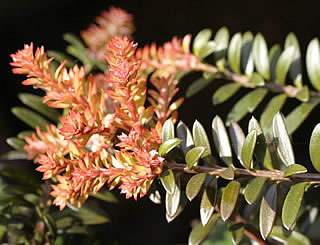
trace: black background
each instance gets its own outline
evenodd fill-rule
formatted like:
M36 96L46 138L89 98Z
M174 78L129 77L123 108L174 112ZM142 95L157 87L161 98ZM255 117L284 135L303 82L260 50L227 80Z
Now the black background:
M249 30L255 33L260 32L265 36L269 47L276 43L283 44L286 35L292 31L298 36L304 54L308 43L314 37L320 37L320 20L319 9L315 1L203 1L164 0L160 1L143 0L135 1L109 1L105 0L93 1L57 0L53 1L37 0L13 0L1 2L0 7L1 64L0 91L0 154L10 149L5 142L5 138L16 135L20 131L27 128L24 124L15 119L10 112L10 108L21 104L17 98L18 93L24 91L32 91L32 89L21 85L23 77L11 74L10 59L9 55L22 48L25 43L34 42L35 46L44 45L47 50L51 49L63 51L66 45L62 37L63 33L70 32L77 34L88 26L103 9L107 9L111 6L117 6L125 9L135 17L136 31L133 36L140 46L155 41L159 44L169 40L175 35L181 36L190 33L194 35L202 29L208 27L214 31L223 26L228 27L232 34ZM194 204L176 221L169 225L165 222L163 205L156 207L145 198L139 202L125 201L113 208L111 216L115 221L110 228L114 235L118 235L121 244L168 244L185 243L190 227L189 218L198 216L198 209L192 208ZM218 82L212 86L191 99L185 102L180 111L180 116L188 125L192 125L193 120L197 119L205 125L209 131L210 122L215 115L219 114L225 119L226 111L230 110L234 100L214 108L211 103L211 94L222 83ZM294 135L297 163L304 163L310 160L306 156L308 144L308 139L315 124L319 122L318 107L301 129ZM284 107L284 113L290 111L296 103L292 102L291 106ZM182 95L190 81L186 81L182 86ZM245 129L249 116L241 123ZM258 117L262 107L254 114Z

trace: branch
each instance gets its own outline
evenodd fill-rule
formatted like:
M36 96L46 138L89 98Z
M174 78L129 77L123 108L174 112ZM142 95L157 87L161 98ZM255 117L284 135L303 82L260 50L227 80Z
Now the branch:
M274 181L289 182L308 182L311 184L320 184L320 174L312 173L304 173L296 174L292 176L288 177L284 177L284 172L276 170L275 171L267 170L253 170L238 168L233 168L235 176L240 177L250 178L257 177L266 177ZM186 164L176 163L171 163L167 162L167 167L173 170L179 170L184 172L193 174L202 173L206 173L210 175L218 176L222 175L220 174L229 168L224 167L218 168L202 166L199 166L193 169L189 169Z
M216 67L212 65L202 63L202 64L196 66L195 69L198 70L205 72L209 72L216 73L218 77L229 80L233 81L236 83L238 83L244 87L249 88L253 88L257 87L257 85L249 83L250 79L250 77L243 75L238 74L226 69L222 70L220 70ZM284 93L289 97L295 98L297 94L301 89L291 85L283 86L279 84L275 83L271 81L266 81L266 83L262 86L258 86L264 88L265 88L272 91L272 92L279 93ZM317 92L313 90L310 90L309 93L310 93L310 97L320 97L320 92ZM312 99L309 100L312 101Z

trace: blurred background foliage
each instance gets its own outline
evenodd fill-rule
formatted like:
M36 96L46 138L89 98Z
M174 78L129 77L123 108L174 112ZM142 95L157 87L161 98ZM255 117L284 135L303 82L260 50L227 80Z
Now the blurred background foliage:
M269 47L275 43L282 43L289 32L294 32L299 40L302 52L305 53L308 42L315 37L320 37L320 30L318 24L320 20L316 1L303 2L299 1L215 1L211 0L195 1L170 0L156 1L141 0L137 1L114 0L78 1L71 0L65 1L60 0L50 1L32 0L26 1L20 0L3 1L0 5L0 21L2 45L0 58L2 73L2 84L0 100L0 111L1 115L0 126L0 154L7 152L10 148L5 142L6 138L15 135L28 127L10 113L10 108L21 104L17 96L18 92L31 92L32 88L26 87L20 84L22 77L12 74L9 65L10 59L9 55L17 50L23 48L23 44L33 42L37 46L44 45L47 50L65 50L66 44L62 37L63 33L70 32L78 35L81 30L86 29L102 11L112 6L122 7L134 16L136 28L134 39L141 47L154 41L159 44L169 40L175 35L182 36L188 33L195 35L202 29L207 27L215 31L225 25L232 33L250 30L254 33L261 32L265 37ZM198 202L190 203L178 219L167 225L165 218L164 205L155 205L145 198L136 202L132 200L126 200L115 191L115 194L119 200L118 204L109 203L103 204L102 209L107 212L112 223L108 223L95 229L97 241L100 237L108 238L110 242L117 240L118 244L134 244L137 240L141 244L182 244L186 243L190 230L190 220L199 217ZM191 100L186 100L180 110L180 117L189 127L196 118L209 129L211 121L215 114L219 114L225 120L226 114L237 100L237 96L222 105L214 107L211 102L211 95L224 81L214 83L208 88L195 95ZM297 162L305 162L308 149L308 140L315 125L320 120L315 109L302 127L293 136ZM221 244L226 244L230 243L230 234L223 234L223 224L219 224L208 238L220 236ZM184 94L193 77L189 77L189 81L182 84L180 93ZM284 109L284 114L294 107L295 103L289 103ZM23 168L33 163L25 161L16 163ZM247 116L240 124L246 126L251 116ZM30 173L40 180L36 172ZM213 244L207 241L203 244ZM220 244L216 240L214 244Z

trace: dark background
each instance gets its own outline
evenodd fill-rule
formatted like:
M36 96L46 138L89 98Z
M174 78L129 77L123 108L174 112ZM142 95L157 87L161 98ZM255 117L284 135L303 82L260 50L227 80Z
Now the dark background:
M292 31L298 36L304 54L308 43L313 37L320 37L320 20L319 9L315 1L209 1L192 1L172 0L152 1L148 0L126 1L122 0L114 1L101 0L97 1L59 0L52 1L36 0L11 0L0 3L1 52L0 60L1 64L0 129L0 154L10 149L5 142L5 138L16 135L20 131L27 128L24 124L15 119L10 112L10 108L21 104L17 98L17 92L32 91L32 89L21 85L23 77L11 74L9 55L22 48L25 43L34 42L35 46L44 45L46 50L52 49L63 51L66 45L62 37L63 33L70 32L77 34L88 26L103 9L107 9L111 6L117 6L125 9L135 17L136 31L133 36L140 46L156 41L159 45L169 40L175 35L181 36L190 33L194 35L202 29L208 27L214 31L223 26L228 27L232 34L249 30L255 33L260 32L265 36L269 47L276 43L283 44L286 35ZM156 207L145 198L137 203L130 201L124 201L113 210L111 215L115 223L109 228L118 235L120 243L131 244L168 244L185 243L190 227L189 218L198 216L198 209L191 208L197 204L191 205L184 214L171 224L167 225L164 218L164 205ZM234 100L214 108L211 103L211 96L214 90L219 86L218 82L212 86L191 99L185 102L180 111L180 116L188 125L192 125L193 120L197 119L205 125L209 131L210 123L215 114L219 114L225 119L226 111L230 110ZM319 122L318 107L298 132L294 134L297 163L303 163L310 160L305 156L308 146L308 139L315 124ZM186 81L182 86L182 94L190 82ZM245 129L249 116L241 123ZM284 110L286 114L293 107L287 106Z

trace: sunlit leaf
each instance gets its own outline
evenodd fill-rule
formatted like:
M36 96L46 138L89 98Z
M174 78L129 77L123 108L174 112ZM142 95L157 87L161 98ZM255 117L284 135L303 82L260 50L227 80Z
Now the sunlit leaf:
M239 73L241 73L241 41L242 37L241 33L236 33L232 38L229 45L228 52L228 60L229 64L234 72Z
M289 232L285 231L283 227L281 226L274 226L270 235L273 239L283 242L286 244L291 245L311 245L311 243L308 238L304 235L296 231L293 231Z
M168 215L168 216L173 217L176 213L179 207L180 202L181 190L180 183L180 179L181 178L177 177L175 179L175 185L173 193L171 194L168 192L166 192L166 196L165 201L166 211Z
M219 116L215 116L215 117L212 122L212 130L214 145L216 150L219 155L219 156L224 162L227 166L233 165L232 160L232 152L231 147L226 129L222 120Z
M309 89L308 86L304 86L304 87L300 89L298 93L296 94L296 98L301 101L304 102L308 102L308 101L310 97Z
M170 169L166 169L161 173L160 178L160 180L162 184L165 189L169 194L173 194L176 185L175 181L175 177L173 171Z
M193 42L192 49L194 55L198 57L200 54L201 49L206 46L207 42L208 42L212 35L212 31L210 29L206 28L206 29L201 30L196 36Z
M180 196L180 200L178 208L175 214L172 216L169 215L167 211L166 213L166 219L168 223L169 223L179 216L179 215L184 209L188 202L184 192L182 192Z
M247 136L243 144L241 154L241 158L243 163L247 169L251 169L253 167L252 164L252 159L255 146L256 145L257 133L255 130L252 130Z
M232 121L229 127L229 133L233 149L236 154L238 159L243 166L245 166L244 165L241 158L241 153L244 141L245 141L245 136L241 128L238 123Z
M174 139L170 139L161 144L158 151L160 156L164 156L174 148L180 144L181 142L181 140L177 138L172 138Z
M198 245L204 240L215 225L217 221L220 216L220 214L216 213L214 214L213 214L208 222L204 227L201 222L194 226L189 236L188 243L190 245Z
M260 209L259 220L259 224L260 232L264 240L268 237L271 232L275 219L276 215L277 197L277 185L273 184L268 190L262 199Z
M318 124L317 124L313 130L310 140L309 148L309 152L312 164L315 169L319 172L320 172L320 153L319 155L320 149L320 123Z
M292 229L297 217L303 198L304 195L306 182L301 182L303 183L299 183L292 185L287 195L283 205L282 212L282 222L284 226L287 230L291 230Z
M281 52L281 48L279 44L274 44L276 45L273 45L269 52L269 60L270 66L271 80L274 81L276 80L276 65L280 56Z
M220 208L220 212L222 220L225 221L230 217L235 207L238 197L240 189L240 184L238 181L234 180L235 181L231 181L225 188L222 194L221 204Z
M293 164L288 166L284 173L284 177L288 177L296 174L303 173L307 172L307 169L303 166L299 164Z
M162 141L164 142L170 139L173 139L175 136L174 129L174 125L172 120L171 119L167 119L169 120L166 120L163 126L162 131Z
M301 66L301 55L299 43L294 33L290 32L286 38L284 47L285 47L286 50L289 46L294 47L295 52L293 61L290 67L289 74L292 80L295 80L297 76L301 75L302 71Z
M244 33L242 38L241 57L241 65L242 69L246 75L250 75L253 71L254 70L254 66L252 52L253 39L254 37L252 33L248 31Z
M233 180L235 175L234 170L234 168L231 164L228 168L221 172L220 171L220 175L219 176L224 179L229 180Z
M241 87L241 85L236 83L230 83L225 85L224 85L217 89L213 95L212 99L212 103L215 105L219 104L224 102L234 95Z
M199 54L199 59L202 60L206 58L206 57L210 55L214 52L216 48L216 44L215 41L211 40L212 41L208 41L205 46L202 47Z
M246 185L244 195L245 199L250 205L257 200L258 197L267 179L266 177L256 177L258 178L254 178Z
M150 200L155 204L161 204L162 200L161 202L161 197L160 193L157 188L156 188L154 184L152 184L148 192L148 196L149 200Z
M280 56L276 66L276 82L282 85L285 85L287 74L289 70L290 66L294 60L295 54L295 50L293 46L291 46L284 50L284 51Z
M189 129L184 122L180 121L179 122L177 126L177 136L182 140L181 145L180 143L182 149L184 153L185 154L194 147L194 143L193 140L192 135Z
M245 229L244 230L244 226L243 223L234 223L229 226L229 229L232 234L232 240L234 245L236 245L240 243L243 237Z
M205 173L201 173L199 174L193 175L189 181L188 182L186 188L186 192L187 198L191 201L197 196L200 191L203 184L206 178L207 174Z
M216 203L217 185L217 181L215 177L214 177L207 186L203 193L200 204L200 216L201 222L203 226L207 224L211 217L214 211L214 208Z
M293 150L290 138L289 137L285 122L283 116L279 113L277 113L274 118L273 121L273 127L272 125L273 131L273 135L277 153L282 162L287 166L288 166L295 163L295 159Z
M230 35L228 29L225 27L223 27L219 29L215 35L214 41L216 42L216 48L214 53L215 61L217 62L225 57L225 56L229 41L229 37Z
M306 57L306 66L309 79L315 89L316 88L319 92L320 90L320 69L319 71L320 63L320 51L319 42L318 38L314 38L309 44L307 48Z
M16 150L20 151L21 152L25 152L24 147L26 144L26 142L25 141L18 138L12 137L6 139L7 144L9 145Z
M233 107L231 111L228 113L226 123L227 127L229 125L231 121L238 121L240 120L250 112L251 113L253 112L263 99L266 95L268 91L266 89L262 88L258 88L250 92L243 97L239 100L237 102Z
M185 157L185 162L186 162L189 169L192 169L193 167L198 161L203 153L204 153L205 149L204 147L196 147L187 152L187 153Z
M266 42L264 38L261 33L258 33L255 38L253 44L253 58L256 69L266 80L269 80L270 78L270 72L268 56L268 50Z
M204 128L201 124L201 123L196 120L193 125L192 133L193 135L193 140L196 147L200 146L205 148L205 152L202 154L202 158L206 157L211 155L211 149L207 134L206 133Z
M249 81L250 84L254 84L255 85L260 86L264 85L264 81L263 77L259 74L257 73L253 73Z

